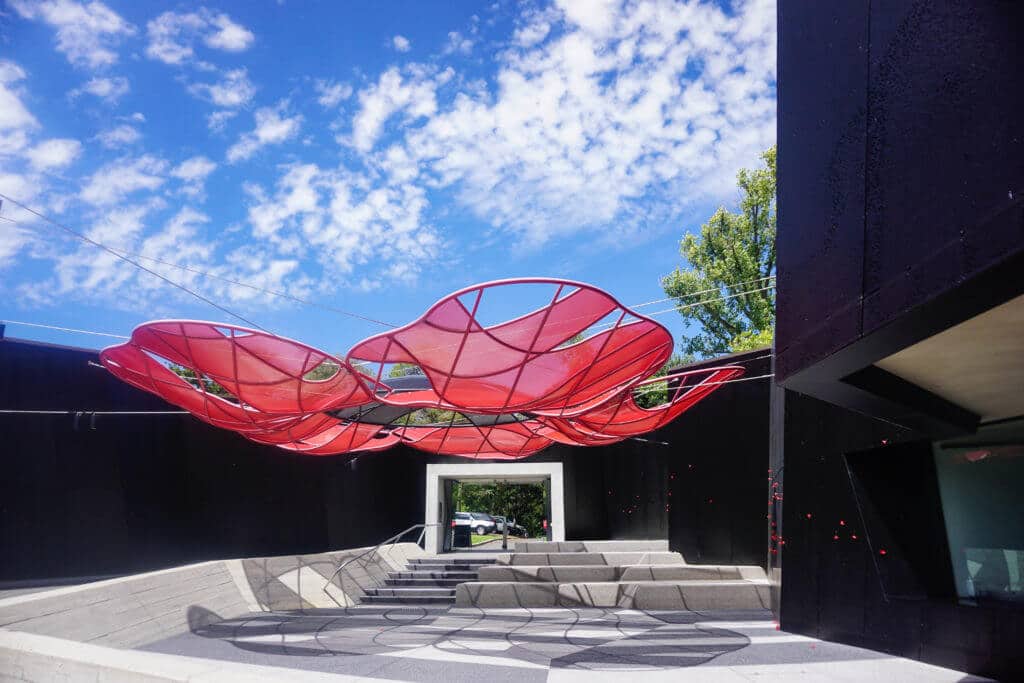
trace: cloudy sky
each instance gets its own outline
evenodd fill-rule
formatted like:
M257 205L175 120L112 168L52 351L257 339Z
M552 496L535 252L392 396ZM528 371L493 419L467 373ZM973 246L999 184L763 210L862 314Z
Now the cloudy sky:
M629 305L662 298L658 278L679 264L677 241L721 204L736 202L734 175L775 138L775 10L773 0L709 2L570 0L548 3L222 1L206 5L108 0L5 0L0 11L0 192L37 210L279 334L338 352L382 327L329 309L340 309L399 324L412 320L440 296L476 282L522 276L557 276L594 283ZM137 323L154 318L181 317L236 322L223 312L5 202L0 215L0 318L127 334ZM7 335L89 347L104 346L104 339L10 325ZM677 334L683 329L675 312L658 317ZM269 290L321 304L315 307L260 291Z

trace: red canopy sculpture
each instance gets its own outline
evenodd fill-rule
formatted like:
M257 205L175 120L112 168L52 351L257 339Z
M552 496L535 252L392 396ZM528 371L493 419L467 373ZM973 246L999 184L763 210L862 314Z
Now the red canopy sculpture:
M725 366L653 377L671 355L673 338L661 324L627 309L607 293L586 284L554 279L523 279L487 283L458 291L440 300L415 322L359 342L341 359L290 339L232 325L182 320L154 321L135 328L128 342L101 351L101 363L117 377L188 411L205 422L241 433L251 440L314 456L383 450L400 443L432 453L491 459L524 459L554 443L583 446L607 445L660 428L728 381L744 373L740 366ZM519 285L546 285L552 290L546 304L517 319L490 325L481 322L489 298ZM641 407L634 396L656 390L667 394L661 406Z

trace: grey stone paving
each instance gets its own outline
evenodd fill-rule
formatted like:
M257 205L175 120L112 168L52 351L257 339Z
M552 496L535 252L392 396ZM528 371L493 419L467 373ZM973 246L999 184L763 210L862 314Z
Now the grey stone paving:
M960 674L865 650L779 632L767 611L680 612L588 609L489 610L467 609L434 610L413 608L376 609L354 608L343 610L315 610L302 613L260 613L210 624L212 614L191 613L192 631L138 649L255 664L396 680L423 681L577 681L646 679L724 681L783 680L798 672L801 680L866 680L862 677L925 681L960 680Z

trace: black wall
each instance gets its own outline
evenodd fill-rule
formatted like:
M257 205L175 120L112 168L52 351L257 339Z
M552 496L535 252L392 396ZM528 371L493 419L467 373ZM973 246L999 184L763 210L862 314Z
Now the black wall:
M1024 138L1019 125L1024 103L1024 4L1005 0L969 1L900 0L845 2L779 0L779 80L777 377L784 380L876 331L884 330L891 348L868 352L861 366L1023 292L1024 282L1018 275L1024 262ZM936 304L912 322L905 314L927 304ZM970 288L963 285L985 275L985 285Z
M206 425L188 415L81 415L0 414L0 581L34 581L127 573L209 559L303 553L370 545L423 520L426 464L461 459L438 457L401 447L351 460L348 456L311 457L255 444L233 433ZM764 563L764 470L767 460L767 381L757 380L725 386L666 428L645 438L670 445L631 440L605 448L552 447L535 458L564 463L567 538L574 539L666 538L692 562ZM96 352L6 339L0 341L0 409L112 411L177 410L152 396L128 386L89 362L98 360ZM732 360L749 366L748 377L764 373L764 352L753 352Z
M916 461L929 460L930 444L920 434L857 414L789 390L784 394L784 411L774 411L773 429L781 432L784 464L781 540L774 562L782 561L781 626L785 630L874 649L1005 680L1018 680L1024 671L1020 645L1024 636L1024 614L1019 609L959 604L953 590L942 517L932 470Z
M187 415L81 417L76 425L72 415L0 414L0 580L39 580L126 573L208 559L312 552L374 543L422 518L424 463L414 452L392 451L387 459L364 458L352 469L345 458L300 456L250 442L235 434L210 427ZM176 410L160 400L120 382L104 370L87 364L98 359L96 352L7 340L0 341L0 408L27 410Z

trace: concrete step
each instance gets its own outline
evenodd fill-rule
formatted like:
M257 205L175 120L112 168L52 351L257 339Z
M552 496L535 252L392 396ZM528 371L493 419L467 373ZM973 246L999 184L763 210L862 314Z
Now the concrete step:
M478 571L403 571L399 572L389 572L387 577L395 579L434 579L475 580L478 576Z
M449 597L455 595L455 588L433 587L385 587L383 588L369 588L364 592L368 596L413 597Z
M435 556L431 557L426 557L408 559L408 564L431 564L438 563L458 565L477 564L493 564L496 560L492 557L474 557L458 558L450 556L445 556L441 557Z
M462 583L469 581L476 581L476 577L471 578L459 578L455 579L435 578L385 578L385 586L402 587L454 587Z
M684 565L684 560L679 553L655 551L637 552L619 552L601 552L531 553L517 552L499 556L496 565L548 566L563 565L569 566L598 565L608 566L665 564Z
M430 563L420 563L415 565L409 564L407 568L411 571L448 572L475 572L488 564L452 564Z
M634 581L683 581L736 579L765 580L766 576L762 568L754 566L670 565L638 565L616 566L594 565L556 565L526 566L497 565L481 568L478 574L478 582L543 582L568 583Z
M570 583L526 582L468 582L456 587L456 606L463 607L501 608L590 607L659 610L767 609L769 605L769 585L767 581L733 580L699 581L651 581Z
M667 538L657 540L608 540L586 541L565 541L561 542L545 541L516 541L514 548L515 552L545 553L588 552L627 552L644 551L666 552L670 550Z
M426 596L393 596L371 595L364 595L361 599L361 604L370 606L383 605L408 606L447 606L454 605L456 600L455 596L438 597Z

